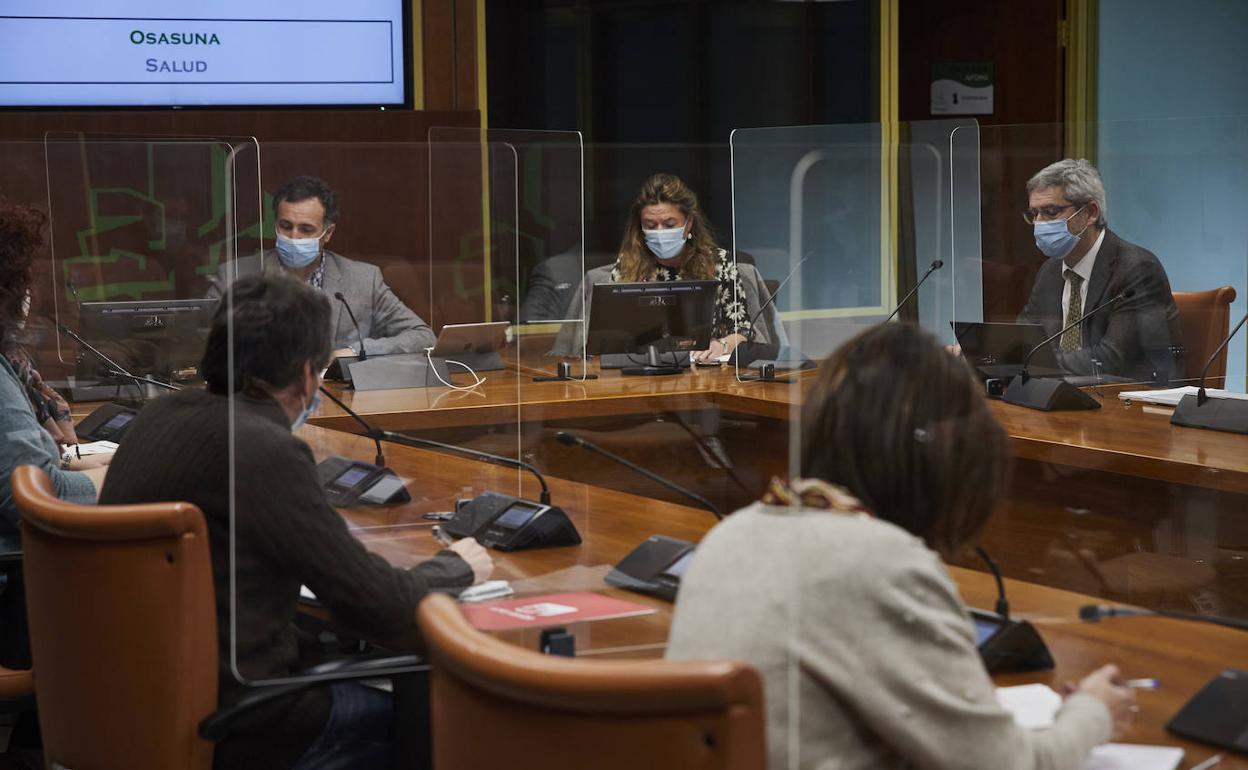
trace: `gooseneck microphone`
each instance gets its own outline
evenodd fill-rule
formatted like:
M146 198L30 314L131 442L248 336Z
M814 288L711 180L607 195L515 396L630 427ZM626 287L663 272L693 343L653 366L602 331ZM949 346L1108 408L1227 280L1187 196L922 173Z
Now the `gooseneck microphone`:
M1028 351L1023 360L1019 376L1024 384L1030 377L1028 369L1029 363L1034 354L1054 340L1060 337L1066 332L1080 325L1089 318L1105 308L1115 304L1120 301L1131 297L1135 294L1133 289L1127 288L1079 317L1077 320L1063 327L1056 333L1048 337Z
M321 391L357 422L366 428L366 435L377 441L383 440L408 446L438 449L471 457L495 464L526 470L535 476L541 487L540 502L544 505L551 505L551 497L547 483L542 473L532 464L516 459L427 439L412 437L404 434L386 430L372 426L342 401L322 386Z
M385 459L380 438L380 431L374 427L322 385L318 390L342 409L366 430L366 435L374 440L376 449L374 464L382 468L386 467Z
M180 391L180 387L153 379L132 374L125 368L110 358L71 329L64 325L58 323L57 328L61 333L70 338L110 367L106 372L111 376L124 378L132 381L152 384L169 390Z
M1203 406L1208 399L1206 388L1206 380L1208 371L1215 360L1226 348L1231 339L1235 336L1248 319L1248 315L1245 315L1230 332L1208 358L1201 371L1197 396L1197 406Z
M1155 610L1100 604L1091 604L1080 607L1079 618L1086 622L1098 622L1103 619L1127 617L1146 617L1150 616L1209 623L1242 630L1248 630L1248 620L1210 615L1204 615L1166 610Z
M898 304L892 312L882 323L886 323L892 320L917 292L926 280L936 271L943 267L943 260L939 259L933 260L928 269L922 277L916 284Z
M722 520L723 516L721 511L714 504L704 497L631 462L582 438L566 432L558 431L555 438L564 445L585 448L624 466L646 478L670 489L696 502L707 509L718 519Z
M750 320L750 328L746 336L748 342L753 342L755 331L755 324L769 306L774 304L779 295L781 290L783 289L813 252L809 252L803 256L778 285L775 291L770 294L766 301L762 303L759 309Z
M977 647L986 667L990 673L1045 670L1054 668L1054 662L1046 644L1032 625L1025 620L1014 620L1010 618L1009 607L1002 575L996 563L984 548L977 546L973 549L987 566L995 581L997 590L994 616L975 609L970 609L970 615L977 628L983 623L993 630L977 643Z
M334 298L341 302L354 326L360 341L358 360L363 361L367 360L367 355L365 350L364 339L361 329L357 321L349 304L346 300L341 291L334 292Z
M974 551L988 567L996 582L998 597L994 608L995 612L1005 620L1009 621L1009 606L1002 576L998 566L986 550L979 546L975 546Z
M135 375L122 371L111 369L106 371L110 376L126 378L136 382L146 383L174 391L179 391L183 388L174 385L170 383L166 383L149 377Z
M1209 357L1202 368L1197 394L1185 394L1176 406L1170 422L1174 425L1248 434L1248 401L1232 398L1220 398L1210 399L1206 390L1206 378L1211 365L1226 348L1229 342L1248 320L1246 314L1222 341Z

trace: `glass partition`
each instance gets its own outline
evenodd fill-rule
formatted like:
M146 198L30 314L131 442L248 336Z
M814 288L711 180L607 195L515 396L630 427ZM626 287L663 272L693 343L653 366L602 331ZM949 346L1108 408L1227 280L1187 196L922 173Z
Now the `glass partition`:
M1066 385L1048 379L1052 400L1012 402L1009 389L993 410L1012 438L1015 469L1011 488L982 538L1007 575L1151 609L1248 618L1248 598L1242 590L1245 559L1242 517L1243 436L1209 428L1208 411L1245 390L1245 339L1240 334L1215 356L1218 346L1244 313L1244 292L1248 287L1248 235L1241 212L1248 201L1248 118L1188 118L1079 125L1016 125L960 127L953 132L954 261L981 261L983 321L1038 323L1052 340L1040 349ZM1087 180L1100 178L1104 198L1096 203L1107 225L1072 246L1064 241L1039 249L1046 232L1084 234L1084 208L1099 195ZM1059 186L1040 172L1071 155L1086 156L1095 173L1084 168ZM1205 363L1213 400L1199 406L1196 393ZM1072 312L1069 270L1080 271L1081 302ZM1063 144L1067 135L1092 138L1077 154ZM979 219L978 239L972 238L971 218ZM1028 181L1038 174L1035 188L1029 197ZM1072 323L1077 335L1061 332Z
M88 401L122 397L144 400L176 387L200 385L199 360L220 284L226 280L225 267L241 253L261 250L264 237L255 223L259 210L259 149L254 139L108 136L49 134L44 143L49 223L51 301L58 328L63 330L57 346L60 363L74 366L64 381L74 400Z
M427 587L458 591L472 581L462 560L444 555L432 527L444 526L454 539L471 535L472 507L509 497L539 498L534 479L518 466L517 383L509 334L515 307L508 295L516 284L516 168L514 148L498 143L270 143L263 146L267 237L301 226L309 211L291 206L309 200L318 249L305 267L283 251L268 253L267 272L291 274L318 289L328 303L334 360L314 401L299 374L286 388L263 387L267 400L248 390L231 394L233 576L236 588L231 615L235 679L248 686L332 674L307 667L318 658L338 658L365 649L376 656L413 649L415 597ZM290 516L289 501L268 500L261 475L267 459L257 456L257 426L266 417L295 420L295 437L311 449L315 488L300 513L305 531L284 545L293 559L307 558L287 571L303 574L303 611L296 622L317 638L288 669L265 668L248 635L256 607L257 555L267 547L256 515ZM231 304L232 373L238 381L255 379L242 368L257 364L246 352L259 332L246 297ZM298 176L318 176L335 196L336 219L320 222L325 204ZM274 307L269 325L291 322ZM299 198L273 199L293 184ZM362 544L370 556L343 543L345 537ZM275 400L286 414L274 413Z

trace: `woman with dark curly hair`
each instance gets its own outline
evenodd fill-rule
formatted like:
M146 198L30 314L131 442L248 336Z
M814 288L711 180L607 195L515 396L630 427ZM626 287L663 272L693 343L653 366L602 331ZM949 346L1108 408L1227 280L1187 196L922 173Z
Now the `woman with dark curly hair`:
M63 461L58 443L76 443L65 402L44 383L19 343L29 306L35 254L43 242L43 229L46 218L40 211L0 198L0 434L6 437L0 447L0 536L17 532L18 513L11 494L11 473L18 465L31 464L43 468L51 478L58 496L66 500L82 503L94 503L103 481L107 456L85 460L81 466Z

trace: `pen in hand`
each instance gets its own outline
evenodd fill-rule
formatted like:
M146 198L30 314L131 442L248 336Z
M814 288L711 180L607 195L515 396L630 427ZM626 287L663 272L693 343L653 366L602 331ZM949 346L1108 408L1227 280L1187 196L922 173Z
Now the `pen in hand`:
M81 460L82 458L80 450L80 445L77 443L75 443L74 446L75 453L78 460Z
M432 535L444 548L448 548L454 544L454 540L448 534L444 532L440 526L436 525L432 527Z

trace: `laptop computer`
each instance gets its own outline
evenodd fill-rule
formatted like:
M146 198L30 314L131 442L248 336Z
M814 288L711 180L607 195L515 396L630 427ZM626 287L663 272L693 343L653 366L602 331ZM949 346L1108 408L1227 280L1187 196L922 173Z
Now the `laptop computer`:
M986 379L1010 380L1020 373L1024 357L1048 336L1040 324L1017 323L964 322L952 321L951 325L964 359ZM1029 374L1035 377L1064 377L1065 373L1060 366L1051 345L1043 345L1031 358L1028 368Z

